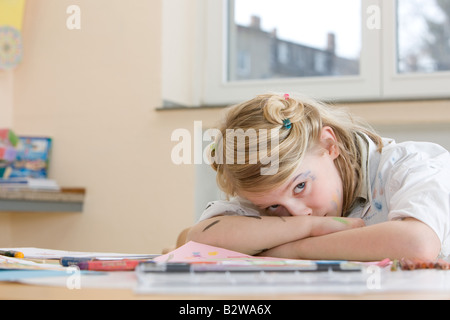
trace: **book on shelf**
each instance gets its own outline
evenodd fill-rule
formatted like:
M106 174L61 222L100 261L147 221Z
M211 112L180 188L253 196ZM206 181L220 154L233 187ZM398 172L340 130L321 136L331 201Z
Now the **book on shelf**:
M49 137L39 137L19 136L19 140L16 146L16 150L17 152L16 157L11 166L11 171L8 178L28 178L43 179L47 178L52 144L52 139Z
M5 190L24 190L45 191L59 191L61 190L59 186L55 180L38 178L9 178L7 179L0 179L0 189Z
M16 159L17 149L16 151L16 146L18 143L19 139L11 129L4 128L0 128L0 178L6 176L5 173L9 174L10 170L11 163Z

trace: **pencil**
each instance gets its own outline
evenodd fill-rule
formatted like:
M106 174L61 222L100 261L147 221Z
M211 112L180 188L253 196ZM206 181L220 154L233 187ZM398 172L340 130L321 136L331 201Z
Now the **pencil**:
M79 270L102 271L133 271L140 262L145 260L131 260L125 259L123 260L116 260L82 261L76 265L81 269Z
M9 257L20 258L24 258L24 254L22 252L10 250L6 251L0 250L0 255L6 256Z

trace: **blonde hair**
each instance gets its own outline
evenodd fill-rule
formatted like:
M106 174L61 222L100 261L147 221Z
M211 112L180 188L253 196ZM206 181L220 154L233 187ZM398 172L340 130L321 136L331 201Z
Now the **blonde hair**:
M211 165L217 173L217 181L219 188L229 196L237 196L240 191L257 192L266 192L284 183L293 173L301 163L303 158L306 153L319 145L322 128L328 126L332 128L336 137L339 155L335 162L343 183L343 211L344 215L350 208L355 200L361 185L361 154L356 135L361 132L367 135L378 145L380 151L382 146L381 137L364 122L353 117L343 108L339 108L308 98L300 98L279 94L262 94L248 101L229 107L219 128L221 134L215 143L216 147L211 154ZM246 131L265 129L271 132L276 132L279 145L277 150L278 154L278 173L271 175L261 175L261 168L268 162L264 161L251 161L253 153L259 149L248 139L245 143L245 163L229 162L218 161L218 155L223 152L222 156L228 152L234 151L234 161L238 152L235 143L226 143L226 133L229 129ZM290 120L290 126L286 126L286 119ZM259 136L257 142L267 138ZM230 150L230 145L234 146L235 150Z

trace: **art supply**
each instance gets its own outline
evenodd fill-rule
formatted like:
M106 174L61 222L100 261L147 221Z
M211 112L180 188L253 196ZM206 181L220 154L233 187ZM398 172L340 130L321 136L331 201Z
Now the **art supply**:
M169 253L153 259L154 262L173 263L180 263L197 264L214 263L219 266L204 266L196 265L192 267L195 269L206 268L234 268L241 267L249 269L253 268L259 271L263 268L276 267L280 269L284 266L286 271L290 268L294 268L312 271L341 271L360 270L361 264L351 262L343 261L326 260L322 261L307 260L289 259L247 255L242 253L190 241L184 245Z
M78 263L77 265L81 270L98 271L104 271L108 272L113 271L134 271L138 264L145 260L132 260L124 259L122 260L104 260L86 261Z
M95 259L92 257L62 257L59 261L61 266L67 267L80 264L80 263L85 262L92 261Z
M2 255L0 255L0 269L3 273L6 270L64 270L66 269L58 264L52 264L41 262L31 261L27 259L10 257Z
M137 272L149 272L164 273L180 272L193 273L197 272L201 273L208 272L324 272L333 271L340 272L361 271L361 264L353 263L345 261L312 261L298 260L298 262L286 262L285 264L277 263L272 263L268 261L265 263L250 261L226 261L214 263L190 263L176 262L168 263L151 261L141 262L137 268Z
M349 221L345 220L344 218L338 217L333 217L333 220L340 222L347 225L349 224Z
M107 256L70 256L60 257L59 261L61 265L66 267L68 266L77 265L82 262L93 261L100 261L111 260L109 261L116 260L114 261L123 260L147 260L152 259L159 256L159 254L137 255L127 255L123 254L122 256L113 256L115 255Z
M269 257L252 256L229 250L190 241L184 245L169 253L158 257L153 260L153 264L149 263L144 264L140 267L142 272L173 272L173 270L188 272L203 272L212 271L216 272L237 271L243 272L280 271L361 271L362 265L357 263L342 261L326 260L322 261L289 259L285 259Z
M0 255L6 256L9 257L20 258L24 258L24 254L21 252L12 250L8 250L6 251L0 250Z
M404 270L412 270L427 269L450 270L450 262L440 259L434 261L430 260L426 260L415 258L402 258L402 259L394 261L391 270L395 271L399 269Z
M98 252L88 252L70 251L47 249L36 248L30 247L17 247L13 248L0 248L0 250L7 251L13 250L14 251L19 251L23 253L26 259L56 260L61 260L61 258L69 257L76 258L84 258L109 260L120 259L140 259L142 260L154 258L160 256L160 254L149 254L127 253Z

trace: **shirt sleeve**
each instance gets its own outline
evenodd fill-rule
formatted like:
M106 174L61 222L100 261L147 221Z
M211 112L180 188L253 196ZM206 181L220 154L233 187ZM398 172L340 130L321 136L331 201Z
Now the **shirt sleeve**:
M260 213L257 207L250 202L241 198L237 197L228 201L222 200L213 201L208 203L206 207L199 220L200 221L208 219L217 216L229 215L232 216L260 216Z
M450 256L450 157L446 149L443 153L432 158L424 158L419 156L413 157L403 162L400 167L396 169L388 186L390 196L387 200L390 206L388 217L389 220L398 220L410 217L419 220L426 224L435 231L441 242L441 256Z

